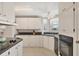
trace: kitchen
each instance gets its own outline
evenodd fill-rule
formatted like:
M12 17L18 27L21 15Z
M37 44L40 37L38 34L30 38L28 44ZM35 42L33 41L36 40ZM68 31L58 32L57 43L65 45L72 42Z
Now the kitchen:
M79 54L79 50L78 52L79 47L78 42L79 44L78 37L78 25L79 27L78 21L79 23L78 18L79 9L78 6L79 3L77 2L0 2L0 56L78 56Z

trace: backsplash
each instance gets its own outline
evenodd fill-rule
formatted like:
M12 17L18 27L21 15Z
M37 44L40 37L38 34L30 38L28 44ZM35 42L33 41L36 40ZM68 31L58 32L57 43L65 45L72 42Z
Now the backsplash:
M4 37L8 37L13 38L15 34L16 30L15 32L15 27L13 26L7 26L6 30L4 32Z
M6 30L6 26L2 25L0 25L0 35L1 37L4 36L4 31Z
M41 35L42 33L40 29L17 29L17 34L22 35Z
M0 26L0 36L7 37L14 37L15 31L15 27L11 26Z

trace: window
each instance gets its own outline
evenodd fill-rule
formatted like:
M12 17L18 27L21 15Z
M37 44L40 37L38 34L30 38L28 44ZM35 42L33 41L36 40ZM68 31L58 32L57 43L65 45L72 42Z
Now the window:
M58 30L59 20L58 18L54 18L56 19L51 19L50 22L50 26L51 30Z

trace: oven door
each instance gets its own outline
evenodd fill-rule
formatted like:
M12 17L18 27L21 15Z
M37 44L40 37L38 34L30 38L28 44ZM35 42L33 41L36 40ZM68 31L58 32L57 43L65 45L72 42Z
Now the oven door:
M63 41L60 41L60 55L63 56L72 56L73 54L73 49L72 45L70 45Z
M65 42L61 41L60 42L60 54L63 56L69 56L69 47Z

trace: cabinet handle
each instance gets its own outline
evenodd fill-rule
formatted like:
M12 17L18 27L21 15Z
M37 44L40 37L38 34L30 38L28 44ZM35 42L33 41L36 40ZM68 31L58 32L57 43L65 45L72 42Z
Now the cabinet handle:
M79 41L76 41L76 43L79 43Z
M9 50L8 55L10 55L10 51Z

